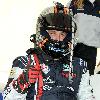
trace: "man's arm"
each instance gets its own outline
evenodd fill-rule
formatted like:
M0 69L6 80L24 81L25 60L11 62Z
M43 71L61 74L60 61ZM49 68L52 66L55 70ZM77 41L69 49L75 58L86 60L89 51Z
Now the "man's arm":
M10 74L9 80L6 87L5 88L3 94L3 99L6 100L16 100L18 99L25 100L27 93L27 89L31 83L35 83L35 82L38 77L39 72L38 70L34 68L34 60L31 55L30 58L28 58L30 57L24 56L22 57L18 57L18 58L14 60L12 70ZM30 59L30 64L29 62L28 64L29 60ZM14 67L15 66L17 67Z
M24 70L18 67L13 67L11 70L9 78L6 86L3 92L3 100L15 100L19 99L24 100L26 96L26 94L22 94L17 92L14 88L12 84L13 84L13 81L17 79L20 74L22 74L23 71Z

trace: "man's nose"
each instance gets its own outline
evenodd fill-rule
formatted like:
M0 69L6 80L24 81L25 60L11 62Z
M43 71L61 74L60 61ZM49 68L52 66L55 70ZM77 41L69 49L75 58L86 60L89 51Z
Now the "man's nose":
M56 37L55 35L54 40L60 41L60 34L56 34Z

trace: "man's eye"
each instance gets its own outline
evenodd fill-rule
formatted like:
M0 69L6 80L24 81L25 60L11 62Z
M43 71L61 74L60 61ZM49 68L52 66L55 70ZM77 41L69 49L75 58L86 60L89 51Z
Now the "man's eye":
M56 33L52 32L50 33L48 33L52 35Z
M61 33L61 36L66 36L66 34L65 33Z

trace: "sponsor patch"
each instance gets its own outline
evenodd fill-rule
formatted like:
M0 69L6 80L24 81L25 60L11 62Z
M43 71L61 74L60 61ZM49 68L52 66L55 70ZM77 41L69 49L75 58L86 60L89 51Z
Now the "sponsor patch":
M14 78L16 72L15 68L12 68L10 72L10 78Z

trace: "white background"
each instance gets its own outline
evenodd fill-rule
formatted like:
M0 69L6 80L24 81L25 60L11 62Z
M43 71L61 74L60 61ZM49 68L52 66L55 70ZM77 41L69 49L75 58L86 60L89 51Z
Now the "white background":
M33 45L30 41L30 35L34 33L35 35L35 30L36 20L42 10L47 7L51 5L55 5L53 3L53 1L59 1L63 3L64 4L68 4L66 3L70 0L0 0L0 90L4 90L3 89L7 81L8 75L9 77L9 72L11 68L12 64L12 61L18 56L25 55L25 51L29 48L33 47ZM99 62L99 57L98 60ZM96 81L98 81L97 79Z

